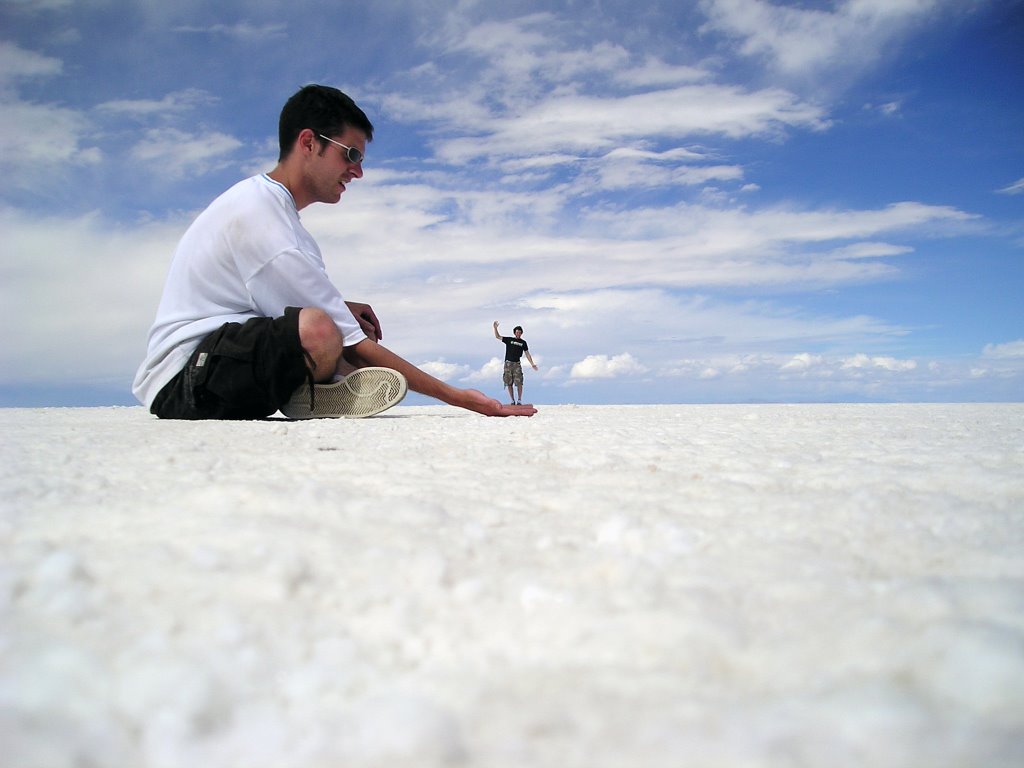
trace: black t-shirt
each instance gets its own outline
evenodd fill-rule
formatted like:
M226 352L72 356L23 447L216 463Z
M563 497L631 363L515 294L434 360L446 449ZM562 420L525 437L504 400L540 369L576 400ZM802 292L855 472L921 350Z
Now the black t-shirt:
M513 337L502 337L502 341L506 347L505 361L519 362L524 352L528 351L528 345L524 339Z

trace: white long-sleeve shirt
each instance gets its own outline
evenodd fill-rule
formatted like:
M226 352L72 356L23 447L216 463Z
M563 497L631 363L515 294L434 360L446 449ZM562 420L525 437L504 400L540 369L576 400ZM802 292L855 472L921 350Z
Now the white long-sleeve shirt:
M149 335L147 354L136 375L131 391L149 409L160 390L181 370L201 340L226 322L244 322L253 317L281 317L288 306L320 308L332 316L347 347L367 338L328 276L318 244L302 225L293 198L284 186L262 174L245 180L228 189L197 217L182 238L173 258L155 320Z

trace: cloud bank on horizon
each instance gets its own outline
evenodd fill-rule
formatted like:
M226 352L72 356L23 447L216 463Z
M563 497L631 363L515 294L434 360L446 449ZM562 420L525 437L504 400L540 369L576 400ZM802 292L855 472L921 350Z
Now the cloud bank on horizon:
M500 352L489 324L523 325L541 373L528 372L527 395L535 402L646 402L796 400L1019 400L1024 389L1024 260L1024 98L1021 86L1024 2L936 0L840 0L810 4L742 0L630 3L613 0L596 9L541 2L427 2L413 15L398 0L361 6L300 0L285 14L268 3L70 3L56 1L0 3L0 154L3 255L0 405L131 403L129 389L175 243L194 215L232 182L274 166L277 112L304 82L327 82L350 92L377 125L362 181L351 186L340 205L309 207L302 218L321 244L331 275L348 298L371 301L384 323L385 343L442 379L500 394Z

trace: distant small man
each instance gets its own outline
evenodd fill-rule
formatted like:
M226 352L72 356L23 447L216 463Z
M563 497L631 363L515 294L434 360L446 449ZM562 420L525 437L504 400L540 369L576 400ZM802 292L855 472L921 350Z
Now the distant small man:
M499 322L494 320L493 327L495 337L504 343L506 348L503 375L503 385L507 388L511 401L510 405L520 405L522 401L523 385L523 374L520 359L525 354L533 369L538 370L530 354L527 342L522 338L523 330L521 326L517 326L513 329L514 337L502 337L498 331ZM518 397L513 396L513 384L518 388Z

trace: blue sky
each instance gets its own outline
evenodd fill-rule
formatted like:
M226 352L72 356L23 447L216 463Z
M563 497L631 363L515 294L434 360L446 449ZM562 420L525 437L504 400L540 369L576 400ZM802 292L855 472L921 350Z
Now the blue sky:
M346 90L377 126L364 171L337 206L314 205L302 214L345 298L371 302L383 321L385 344L441 378L499 396L501 351L489 325L523 325L540 372L527 371L527 399L539 403L581 403L1021 400L1024 382L1024 2L1018 0L845 0L785 3L748 0L553 2L260 2L0 0L0 221L0 405L133 404L129 390L175 243L196 213L236 180L274 167L279 107L302 84L321 81Z

